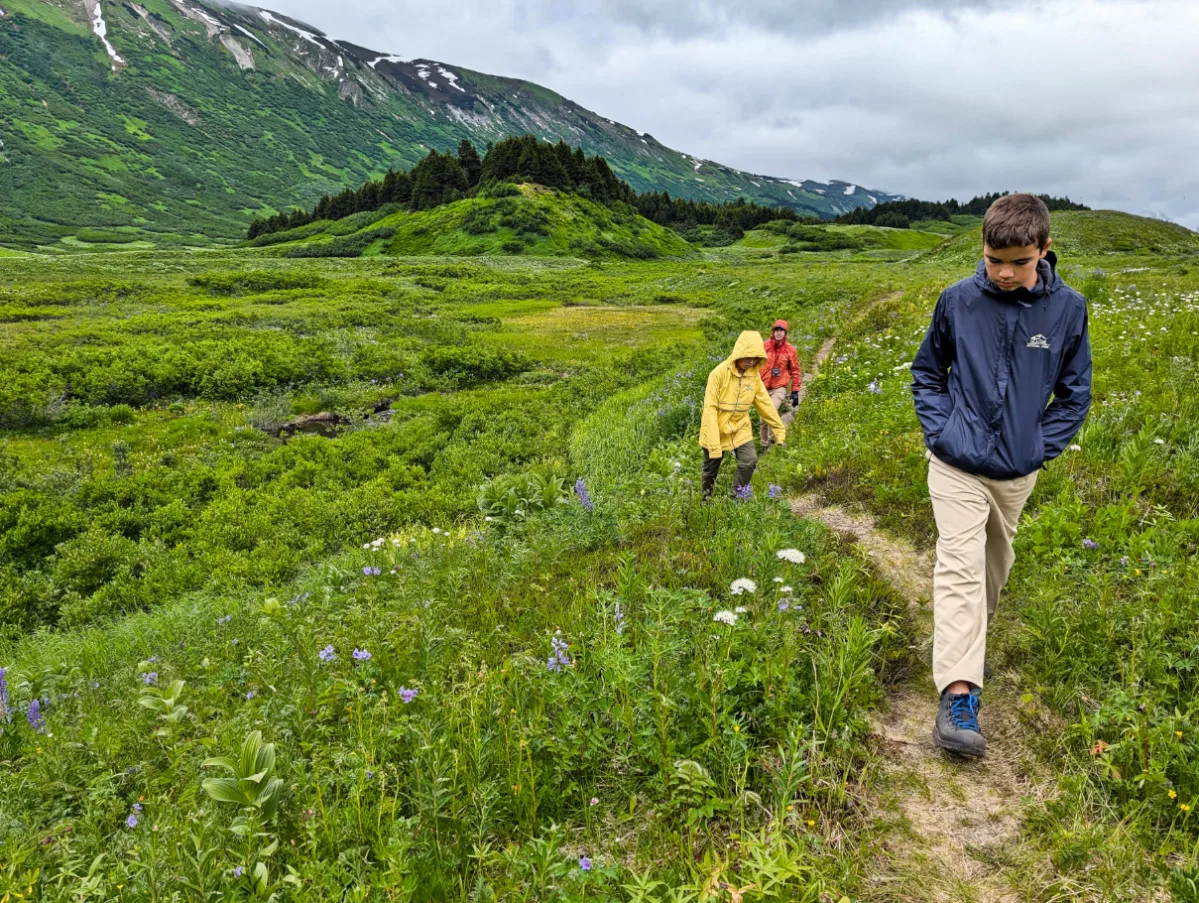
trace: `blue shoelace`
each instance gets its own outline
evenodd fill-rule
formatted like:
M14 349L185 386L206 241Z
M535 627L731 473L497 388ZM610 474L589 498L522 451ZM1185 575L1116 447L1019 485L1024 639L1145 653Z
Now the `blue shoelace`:
M980 732L980 728L977 718L980 703L978 695L974 693L955 695L951 697L951 716L958 729Z

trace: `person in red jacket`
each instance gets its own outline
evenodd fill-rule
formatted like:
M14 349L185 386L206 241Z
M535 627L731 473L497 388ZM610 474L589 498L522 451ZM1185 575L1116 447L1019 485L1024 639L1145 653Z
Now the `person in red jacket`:
M774 323L771 338L765 342L766 360L759 373L777 411L781 410L789 393L789 409L793 411L798 405L799 393L802 382L802 374L795 346L787 342L788 322L780 319ZM769 447L773 439L770 427L762 420L760 426L760 439L763 452Z

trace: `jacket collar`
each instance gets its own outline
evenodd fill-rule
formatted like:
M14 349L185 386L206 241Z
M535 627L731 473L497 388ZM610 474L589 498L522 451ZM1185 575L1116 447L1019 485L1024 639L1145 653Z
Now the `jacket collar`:
M998 297L1003 300L1008 300L1028 304L1035 300L1046 298L1060 287L1061 281L1057 274L1057 256L1051 249L1037 265L1038 281L1032 289L1021 288L1010 292L1001 290L987 275L985 261L979 262L973 282L984 292Z

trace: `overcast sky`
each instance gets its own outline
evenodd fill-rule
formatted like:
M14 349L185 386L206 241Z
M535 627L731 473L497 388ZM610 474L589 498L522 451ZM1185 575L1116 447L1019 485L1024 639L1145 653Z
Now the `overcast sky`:
M597 112L645 132L677 150L756 173L792 178L841 179L872 188L929 200L1008 189L1064 194L1089 205L1169 218L1199 230L1199 3L1194 0L826 0L593 0L579 4L550 0L339 0L251 0L373 49L536 81Z

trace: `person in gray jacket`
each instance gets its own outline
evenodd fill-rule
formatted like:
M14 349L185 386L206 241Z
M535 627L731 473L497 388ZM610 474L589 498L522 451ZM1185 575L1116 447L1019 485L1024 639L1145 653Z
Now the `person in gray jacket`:
M941 698L933 738L942 747L967 756L982 756L987 746L977 720L985 669L986 632L1014 560L1012 541L1021 512L1034 487L1039 469L1062 453L1081 427L1090 408L1092 367L1086 299L1060 280L1051 246L1049 210L1041 200L1025 193L999 197L988 210L983 223L983 259L974 275L943 291L911 370L916 411L924 433L929 463L928 485L938 532L934 585L933 677Z

